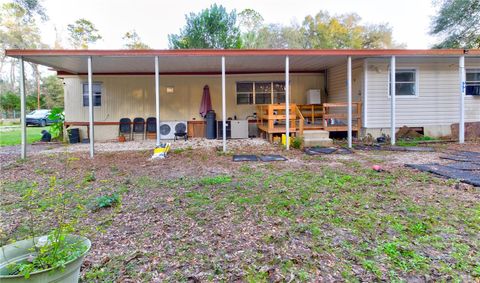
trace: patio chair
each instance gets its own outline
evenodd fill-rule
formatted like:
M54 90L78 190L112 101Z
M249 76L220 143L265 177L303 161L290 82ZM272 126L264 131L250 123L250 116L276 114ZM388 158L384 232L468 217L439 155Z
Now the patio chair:
M128 118L121 118L119 124L119 133L118 135L119 137L123 135L127 139L131 140L131 120Z
M179 123L175 126L174 141L175 141L179 138L183 138L186 142L188 138L188 137L185 124L181 123Z
M141 135L142 139L145 139L145 121L144 119L140 117L136 117L133 121L133 130L132 135L134 140L135 136L136 135Z
M146 138L149 139L156 139L156 118L154 117L148 117L146 121Z

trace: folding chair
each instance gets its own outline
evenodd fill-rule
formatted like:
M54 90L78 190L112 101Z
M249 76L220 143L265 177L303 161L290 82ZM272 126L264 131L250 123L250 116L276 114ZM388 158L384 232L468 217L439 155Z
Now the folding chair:
M148 117L146 121L146 138L149 139L156 139L156 118L154 117Z
M127 140L127 137L130 141L132 139L131 134L131 120L128 118L121 118L119 124L119 136L124 135Z
M136 117L138 118L134 118L133 123L133 130L132 135L134 140L135 136L136 135L141 135L143 140L144 138L145 140L145 121L143 118L139 117Z

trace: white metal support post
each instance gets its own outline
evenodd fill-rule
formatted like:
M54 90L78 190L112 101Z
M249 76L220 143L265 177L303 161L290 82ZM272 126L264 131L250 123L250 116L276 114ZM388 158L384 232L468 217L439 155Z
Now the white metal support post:
M289 150L290 144L290 98L289 77L289 56L286 56L285 61L285 99L286 107L285 111L286 117L286 126L285 124L286 130L286 149Z
M348 147L352 149L352 60L351 56L348 56L347 63L347 85L348 105Z
M459 143L462 144L465 142L465 101L466 83L465 62L465 56L461 56L459 59L459 65L460 87L460 107L459 112L460 110L459 121Z
M159 57L155 55L155 91L156 105L155 103L156 109L156 146L160 146L160 90L159 63Z
M395 135L396 133L396 60L395 56L391 56L390 71L390 83L391 105L391 137L391 145L395 145L396 139Z
M20 91L21 113L21 158L24 159L26 158L26 144L27 146L26 139L26 103L25 84L24 63L23 57L20 57Z
M89 112L89 133L90 153L90 157L93 158L94 156L94 103L93 99L92 82L92 58L90 55L88 58L88 90Z
M227 152L226 135L226 127L227 123L226 118L227 120L226 113L226 88L225 67L225 58L223 55L221 60L222 70L222 121L222 130L223 138L222 136L223 144L223 152Z

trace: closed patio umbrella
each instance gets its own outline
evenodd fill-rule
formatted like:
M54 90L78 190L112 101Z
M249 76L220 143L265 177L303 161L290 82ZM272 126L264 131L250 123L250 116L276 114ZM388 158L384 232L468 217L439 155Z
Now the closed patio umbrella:
M211 98L210 95L209 86L207 85L205 85L203 90L203 94L200 107L199 114L203 117L205 117L207 113L207 112L212 110Z

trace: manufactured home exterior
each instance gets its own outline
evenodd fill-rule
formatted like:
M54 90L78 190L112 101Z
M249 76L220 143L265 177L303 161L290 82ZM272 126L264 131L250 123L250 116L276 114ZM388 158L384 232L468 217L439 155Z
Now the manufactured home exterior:
M403 126L418 127L427 135L436 137L452 135L452 125L457 124L459 141L463 143L465 122L478 122L480 118L480 50L447 49L437 50L380 49L374 50L331 50L266 49L262 50L7 50L6 55L25 61L45 65L58 72L65 84L65 116L67 125L80 128L82 137L92 137L90 153L93 157L93 142L117 139L120 118L156 117L157 129L162 121L184 121L202 123L204 119L199 115L203 86L209 86L213 110L217 113L217 120L237 119L248 120L270 139L274 135L285 133L300 135L309 131L347 132L350 147L353 131L358 137L367 136L394 135L393 130ZM308 102L307 93L320 92L320 104Z
M412 82L415 94L409 95L397 94L396 118L398 127L405 126L423 128L425 135L438 137L451 135L451 125L459 122L459 80L458 61L454 58L402 58L397 61L397 71L410 71L413 75ZM354 61L352 65L352 101L362 103L362 130L360 136L371 134L374 138L390 132L389 60L384 58L370 58ZM154 77L144 75L94 75L94 81L101 86L101 105L95 107L95 120L116 122L125 117L132 119L136 117L155 117L155 108ZM217 75L164 75L160 82L160 120L203 121L199 113L203 87L209 85L212 101L212 108L217 114L221 113L221 78ZM290 73L290 83L291 103L307 104L307 90L316 89L321 90L321 101L327 103L347 102L347 70L344 63L316 73ZM227 117L241 119L252 118L256 110L255 104L239 104L237 100L237 84L245 82L285 82L284 74L236 74L226 76L226 95ZM88 107L83 104L83 86L87 84L87 76L62 75L65 87L65 113L67 122L88 122ZM480 96L465 95L465 122L480 122ZM95 138L100 141L116 139L118 132L118 125L103 125L95 129ZM475 58L467 61L466 72L480 75L480 60ZM87 136L86 127L81 127L82 135ZM167 88L173 88L173 93L167 93Z

